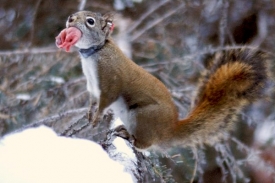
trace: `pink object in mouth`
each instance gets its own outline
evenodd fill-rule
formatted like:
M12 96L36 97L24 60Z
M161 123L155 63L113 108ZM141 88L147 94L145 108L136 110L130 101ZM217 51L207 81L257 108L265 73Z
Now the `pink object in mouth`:
M70 27L61 31L57 37L55 38L56 40L56 46L59 48L64 48L66 52L69 52L70 48L81 38L82 34L80 30L74 27Z

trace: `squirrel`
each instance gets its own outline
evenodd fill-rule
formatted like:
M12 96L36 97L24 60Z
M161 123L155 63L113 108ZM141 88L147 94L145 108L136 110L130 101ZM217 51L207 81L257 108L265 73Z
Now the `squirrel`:
M56 45L60 48L65 48L68 52L71 46L75 46L79 48L83 72L87 79L87 89L91 95L92 102L96 101L98 106L97 112L93 115L92 124L96 126L108 109L112 109L115 117L121 117L126 129L134 140L134 146L138 149L147 149L153 147L165 147L173 145L182 145L193 146L204 143L212 143L222 138L227 131L231 130L237 115L243 108L262 96L267 78L266 54L256 49L242 48L229 50L220 52L215 55L201 79L194 105L192 109L185 119L178 120L178 111L174 104L170 93L163 83L125 56L112 40L110 36L113 28L113 14L109 13L104 15L88 11L81 11L74 14L70 15L66 23L66 27L56 38Z

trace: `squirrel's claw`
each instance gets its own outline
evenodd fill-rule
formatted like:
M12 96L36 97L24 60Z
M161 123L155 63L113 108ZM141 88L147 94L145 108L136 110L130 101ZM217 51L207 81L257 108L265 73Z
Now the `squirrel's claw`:
M93 128L97 126L100 120L101 119L94 119L92 122L92 126Z
M129 133L123 125L121 125L117 127L113 130L116 132L115 135L127 140L130 140L131 139L131 135Z
M89 122L92 122L92 110L90 108L87 113L87 117Z
M98 112L97 110L93 117L92 124L93 127L96 127L100 121L102 119L100 114Z

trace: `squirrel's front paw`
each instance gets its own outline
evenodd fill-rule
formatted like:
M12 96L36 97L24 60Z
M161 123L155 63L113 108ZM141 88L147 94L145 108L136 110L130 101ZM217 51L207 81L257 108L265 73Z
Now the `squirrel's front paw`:
M92 110L91 108L90 108L87 113L87 117L89 122L91 122L93 127L96 127L100 121L102 119L100 114L99 113L97 109L96 110L94 113L94 116Z
M94 117L94 119L92 121L92 126L93 128L97 126L100 121L101 118L99 117Z
M94 103L90 104L87 114L88 121L91 122L93 121L93 113L95 115L97 112L98 108L96 104L97 103Z
M95 128L102 119L102 115L97 111L93 117L92 124L93 128L94 126Z

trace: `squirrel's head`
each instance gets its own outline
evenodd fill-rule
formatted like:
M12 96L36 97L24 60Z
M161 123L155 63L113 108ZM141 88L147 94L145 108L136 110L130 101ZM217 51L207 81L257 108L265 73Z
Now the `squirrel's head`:
M113 29L113 14L111 13L106 14L102 16L101 14L88 11L80 11L69 16L67 21L66 24L67 29L70 28L74 28L78 29L81 33L81 37L79 39L76 43L75 46L82 49L85 49L102 44L109 36Z

